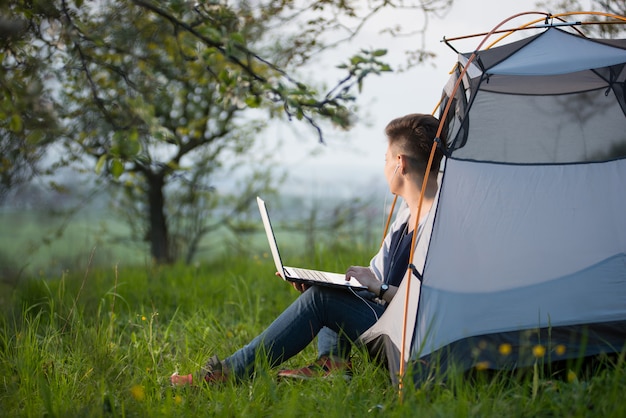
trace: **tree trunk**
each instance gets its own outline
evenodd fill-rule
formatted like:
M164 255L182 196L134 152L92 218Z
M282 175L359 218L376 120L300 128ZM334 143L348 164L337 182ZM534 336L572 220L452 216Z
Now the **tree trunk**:
M165 200L163 191L164 187L164 177L161 175L148 176L148 189L149 231L148 238L150 242L151 250L151 254L154 261L160 264L171 262L171 256L169 250L169 238L167 225L164 208L165 206Z

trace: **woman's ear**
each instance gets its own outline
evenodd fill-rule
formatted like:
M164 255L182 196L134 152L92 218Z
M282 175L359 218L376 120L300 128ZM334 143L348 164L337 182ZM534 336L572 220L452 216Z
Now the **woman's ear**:
M398 166L402 175L405 175L406 173L406 166L407 162L405 156L401 154L398 154Z

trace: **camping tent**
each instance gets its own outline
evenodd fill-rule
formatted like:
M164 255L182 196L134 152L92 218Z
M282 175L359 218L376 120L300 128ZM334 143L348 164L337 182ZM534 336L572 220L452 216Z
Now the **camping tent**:
M459 55L457 69L444 89L440 115L448 147L438 198L427 220L427 230L418 242L413 258L415 269L411 280L405 280L381 320L361 338L371 346L384 347L392 378L397 379L402 354L417 382L434 369L500 369L624 350L626 338L626 40L588 39L565 27L547 24L541 32L508 44Z

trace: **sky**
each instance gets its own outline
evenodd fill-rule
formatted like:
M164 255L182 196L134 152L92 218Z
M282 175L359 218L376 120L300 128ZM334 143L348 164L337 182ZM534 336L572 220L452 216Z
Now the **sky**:
M303 125L283 122L271 127L265 134L282 142L275 157L288 174L288 179L284 187L285 192L305 194L312 197L322 197L329 193L343 197L350 197L369 189L381 189L384 194L385 184L382 172L386 147L384 127L393 118L410 113L433 113L456 59L456 53L442 42L444 38L487 32L504 20L518 13L532 11L543 11L535 6L536 0L518 0L514 1L484 0L479 3L467 0L456 0L451 9L444 17L431 19L426 33L426 47L438 56L430 63L416 67L404 73L387 73L380 76L367 76L363 90L357 100L361 118L350 131L344 132L330 128L324 130L325 144L319 144L315 131ZM355 41L326 56L328 63L316 62L309 71L314 76L325 75L328 85L334 85L342 73L332 72L332 66L362 47L386 47L391 63L400 61L415 38L382 39L378 34L377 26L384 27L406 19L421 18L420 14L410 15L390 13L383 16ZM483 38L477 37L453 44L461 52L473 51ZM529 15L514 20L504 28L514 27L535 19L538 15Z

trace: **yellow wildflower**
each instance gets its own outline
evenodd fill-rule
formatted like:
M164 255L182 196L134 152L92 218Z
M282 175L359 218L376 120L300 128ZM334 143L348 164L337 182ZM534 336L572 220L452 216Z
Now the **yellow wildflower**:
M145 391L142 385L133 385L131 389L131 394L134 399L138 401L143 401L145 398Z
M487 361L480 361L482 362L478 362L475 367L477 371L483 371L489 369L490 363Z
M532 350L534 357L539 358L543 357L545 354L546 350L544 346L540 345L535 345Z
M499 353L504 356L507 356L511 354L512 350L512 348L511 344L507 343L504 343L499 346Z
M567 381L570 383L577 381L577 378L576 373L571 370L569 370L567 374Z
M560 344L556 346L555 349L556 354L560 356L564 355L566 351L566 349L565 345L561 344Z

